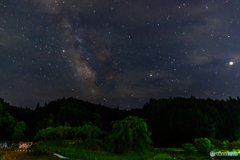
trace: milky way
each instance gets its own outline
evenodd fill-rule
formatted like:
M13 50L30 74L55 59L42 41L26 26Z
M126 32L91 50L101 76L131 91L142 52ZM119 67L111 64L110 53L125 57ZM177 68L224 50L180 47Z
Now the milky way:
M73 0L33 0L7 1L0 2L0 85L0 97L4 98L6 102L16 106L35 108L38 102L42 104L64 97L72 97L114 108L118 105L120 109L140 108L151 98L186 97L195 96L199 98L226 99L230 96L235 97L239 95L238 87L239 83L239 63L240 59L239 48L239 1L203 1L199 2L185 1L151 1L115 0L111 1L83 0L79 1Z

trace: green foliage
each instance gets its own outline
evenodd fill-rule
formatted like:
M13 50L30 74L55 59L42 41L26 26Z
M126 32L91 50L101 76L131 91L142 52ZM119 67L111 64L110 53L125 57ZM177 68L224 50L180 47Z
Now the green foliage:
M8 125L8 130L14 129L13 128L14 126L16 121L12 115L11 116L8 112L5 114L5 118L3 115L2 120L2 122L7 125Z
M93 139L104 133L105 132L100 131L102 130L96 126L87 124L83 125L85 126L73 128L71 131L73 135L74 132L76 134L73 136L81 142L83 141L81 140L89 139Z
M240 142L238 141L234 141L229 144L229 148L230 150L238 148L240 148Z
M19 122L17 122L13 128L14 133L13 134L12 138L17 141L24 137L24 133L23 133L26 128L26 126L25 122L21 121Z
M27 126L24 135L31 141L35 134L37 140L52 139L59 139L57 140L75 138L76 128L69 131L62 126L57 129L55 128L50 131L49 127L57 127L58 121L59 124L73 127L84 126L84 124L92 125L91 122L100 128L101 119L105 126L101 126L107 131L110 131L112 126L110 122L117 120L122 120L130 114L136 116L147 119L148 130L152 132L151 138L153 142L154 147L180 147L180 145L188 141L193 142L194 138L206 137L210 139L212 144L219 145L211 139L227 139L231 142L237 140L240 135L240 99L236 100L232 98L226 102L224 100L198 99L192 97L189 99L178 97L176 98L155 100L151 98L150 102L144 105L143 109L133 109L129 112L111 109L100 105L96 105L72 98L59 100L50 102L47 106L39 107L34 111L18 107L14 107L4 102L4 100L0 98L0 140L12 140L14 132L14 128L17 121L16 120L25 122ZM136 130L131 131L133 128L126 126L126 128L131 128L122 132L119 125L119 137L108 141L114 141L109 144L109 148L116 150L120 147L130 150L134 149L138 141L134 139L134 131ZM83 131L82 136L82 140L93 138L91 132L85 134ZM36 125L41 129L49 129L36 134ZM126 142L126 144L120 145L121 141ZM108 138L111 137L109 133ZM123 129L125 124L123 123Z
M210 123L208 116L199 111L197 111L195 117L195 130L194 128L195 132L195 136L199 138L201 137L205 137L214 138L216 134L216 129L214 125Z
M43 118L43 120L38 121L36 125L36 130L38 131L42 129L45 129L49 127L55 127L54 119L54 115L52 114L48 114L50 115L46 118Z
M96 126L90 125L85 124L82 128L84 130L84 134L86 135L88 139L96 138L98 136L102 133L101 129Z
M228 145L230 143L228 142L230 141L226 140L222 142L224 145Z
M53 114L50 114L48 118L46 119L44 119L46 123L46 127L45 125L46 129L48 127L55 127L54 121L54 117Z
M151 149L150 145L152 141L151 140L150 138L151 132L149 132L147 128L147 124L140 118L130 116L120 121L119 120L112 122L113 126L113 128L110 134L106 136L104 142L106 149L110 152L120 153L124 153L130 150L145 151Z
M76 127L75 129L75 133L74 137L79 140L80 144L82 142L82 138L83 140L85 133L84 135L84 131L82 127Z
M3 106L6 105L3 101L2 103L2 99L0 99L0 140L8 139L6 138L11 136L12 136L12 135L14 131L13 132L13 128L15 125L16 121L14 117L8 112L7 113L6 107Z
M113 136L114 135L111 134L107 135L104 139L104 146L107 151L111 153L112 153L116 152L117 148L116 150L117 146L115 142L116 142L116 141Z
M99 127L102 127L101 117L99 114L88 111L90 110L84 109L85 110L81 109L80 108L77 104L69 103L68 103L64 102L67 104L63 105L61 103L61 106L58 111L58 113L56 116L56 120L59 124L64 125L66 121L73 127L76 127L84 125L85 122L91 122ZM83 107L82 105L81 108ZM80 102L79 104L81 104Z
M56 128L50 127L47 128L43 131L45 131L46 137L44 138L49 139L54 139L55 134L56 136L55 129Z
M213 138L211 139L211 143L217 145L221 145L223 143L221 141Z
M64 136L62 132L59 128L54 128L55 139L58 140L64 139L63 138Z
M77 127L71 127L70 132L69 130L69 134L71 138L72 139L77 139L75 135L76 135Z
M196 151L196 149L194 145L188 142L183 144L182 143L182 147L186 153L187 152L192 153Z
M53 140L57 139L58 140L63 138L63 134L61 130L58 128L49 127L45 129L43 129L37 132L34 138L34 141L43 140L48 140L48 139L50 140L55 139Z
M232 145L235 147L236 147L240 146L240 142L238 141L234 141L229 144Z
M61 125L55 128L51 127L38 131L34 138L34 141L45 140L60 140L65 139L68 137L70 137L74 139L78 139L81 143L82 140L95 138L100 135L106 133L100 130L97 126L85 124L84 126L80 127L71 127L67 125L65 126L61 126Z
M45 131L43 128L42 130L38 131L35 136L34 139L34 141L42 140L46 140L46 136L47 136Z
M194 142L196 145L196 147L199 152L200 153L205 154L209 154L210 152L210 151L214 149L214 144L211 144L211 141L207 138L202 139L204 138L197 139L197 137Z
M54 129L58 130L59 134L61 132L62 133L62 137L58 137L58 139L66 139L66 137L70 135L71 127L66 125L64 126L60 126L62 125L58 126L58 127Z
M35 143L29 148L31 149L35 152L32 153L37 156L44 155L49 155L53 153L54 151L52 148L45 145L40 142L41 143Z

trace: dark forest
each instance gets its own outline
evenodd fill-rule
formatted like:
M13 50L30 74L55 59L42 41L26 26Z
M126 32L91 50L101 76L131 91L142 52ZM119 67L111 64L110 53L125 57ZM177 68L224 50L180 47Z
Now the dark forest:
M54 127L67 125L73 127L81 126L87 123L93 124L107 133L111 131L112 127L111 121L122 120L130 115L144 119L151 133L152 146L157 147L181 147L181 144L188 142L193 142L195 138L201 138L206 137L211 140L213 139L234 141L239 139L240 100L238 96L237 99L230 97L226 100L198 99L192 95L190 98L183 98L179 97L166 99L160 99L158 100L152 99L144 105L142 109L120 110L118 107L113 109L104 106L82 101L71 97L66 99L64 98L52 101L44 106L40 107L39 102L33 111L29 108L17 107L9 105L4 99L0 99L0 135L1 141L9 140L16 141L33 141L37 132L48 127Z

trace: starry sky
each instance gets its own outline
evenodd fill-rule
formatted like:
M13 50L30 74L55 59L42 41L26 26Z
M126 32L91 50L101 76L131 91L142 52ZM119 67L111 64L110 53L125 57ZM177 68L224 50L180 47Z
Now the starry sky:
M0 97L12 105L26 107L34 109L39 101L40 105L64 97L72 97L96 104L100 104L113 108L119 107L121 109L140 108L152 98L159 99L173 97L188 97L192 95L197 98L226 99L230 96L234 98L240 95L239 87L240 65L240 6L238 0L205 0L199 1L179 0L55 0L1 0L0 5Z

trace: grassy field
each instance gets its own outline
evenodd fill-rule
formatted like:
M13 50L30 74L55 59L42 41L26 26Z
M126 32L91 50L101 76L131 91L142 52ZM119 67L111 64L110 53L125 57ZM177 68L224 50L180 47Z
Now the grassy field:
M63 141L46 141L40 142L43 144L51 148L61 155L69 158L72 160L82 160L86 159L97 160L137 160L135 159L144 160L170 160L178 157L179 158L187 160L201 160L206 159L204 160L210 159L208 160L227 159L240 159L240 158L236 157L237 158L229 157L217 157L211 158L210 155L203 155L198 153L198 152L190 154L184 152L183 149L179 148L155 148L155 152L150 152L143 154L134 153L130 153L123 155L119 155L108 153L104 151L100 148L96 150L89 150L83 149L83 148L80 144L75 141L71 140L65 140ZM13 147L7 147L9 148L0 149L0 160L12 160L16 159L27 160L46 160L50 159L52 160L59 159L59 158L53 155L48 156L35 156L30 152L31 153L23 152L14 152L15 148ZM237 150L239 153L240 155L240 150ZM223 152L227 150L222 150L222 152Z

